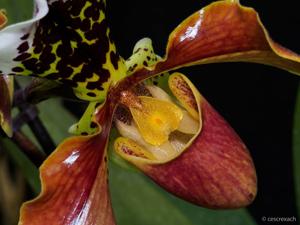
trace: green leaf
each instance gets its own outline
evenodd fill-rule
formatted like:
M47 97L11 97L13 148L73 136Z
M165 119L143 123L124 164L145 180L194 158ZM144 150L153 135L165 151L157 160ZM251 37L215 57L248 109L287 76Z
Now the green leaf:
M39 115L45 126L51 136L56 144L58 144L66 138L66 137L71 136L68 132L69 127L78 120L67 110L63 107L60 100L58 99L50 99L48 100L43 102L39 104L38 105L39 113L40 111Z
M112 193L112 201L118 225L151 225L155 224L174 225L197 225L192 223L191 223L189 219L161 193L154 188L147 180L143 179L139 173L133 173L122 169L111 163L110 172L110 189Z
M8 19L8 23L11 24L25 20L31 18L33 6L33 1L31 0L1 0L0 7L1 8L6 10L7 12Z
M254 225L255 223L245 209L235 210L208 210L185 202L167 193L156 185L142 174L129 171L116 166L115 164L110 164L110 188L112 197L112 201L118 225L151 225L155 224L172 225L213 225L217 224L228 225L242 224L249 225Z
M1 144L4 148L9 156L16 165L22 172L28 183L32 189L35 194L39 194L40 190L39 173L37 168L22 152L17 145L15 145L10 139L4 138L6 139L1 139Z
M298 213L299 216L300 214L300 85L298 88L298 92L296 102L294 115L294 119L293 138L293 156L294 166L293 164L294 170L294 178L296 194L296 201Z
M175 205L187 216L191 219L191 221L198 225L200 220L201 221L201 225L213 225L217 224L228 225L241 225L239 224L248 225L255 225L256 223L254 219L251 216L246 209L221 210L214 210L203 208L201 208L195 205L190 204L173 196L170 196L171 200L173 203Z

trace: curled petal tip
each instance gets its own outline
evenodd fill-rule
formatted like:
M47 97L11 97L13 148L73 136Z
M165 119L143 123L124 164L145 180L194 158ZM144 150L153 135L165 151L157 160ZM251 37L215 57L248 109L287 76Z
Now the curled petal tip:
M145 70L138 71L134 74L135 78L141 80L163 72L169 71L177 68L203 64L225 62L248 62L259 63L272 66L283 69L298 75L300 74L300 56L274 42L263 25L258 14L254 9L242 6L237 0L224 0L214 2L191 15L176 27L169 37L166 51L166 55L162 61L158 62L155 68L151 71Z

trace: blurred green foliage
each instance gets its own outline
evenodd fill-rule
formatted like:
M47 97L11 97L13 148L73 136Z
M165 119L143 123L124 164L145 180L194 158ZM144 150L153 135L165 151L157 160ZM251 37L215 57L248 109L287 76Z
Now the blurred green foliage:
M31 0L1 0L0 3L0 10L1 8L6 10L9 21L7 22L10 24L12 24L22 20L30 18L32 14L33 5L33 1Z
M296 194L297 199L296 203L297 205L298 215L300 215L300 175L299 177L300 169L300 122L300 85L298 88L298 91L296 103L294 117L294 121L293 140L293 150L294 170L294 178Z
M0 143L14 163L14 164L17 168L21 170L24 176L27 181L33 192L33 194L37 195L39 193L40 189L39 174L37 169L32 163L13 142L8 139L2 139Z
M217 225L215 224L224 225L252 225L256 224L249 214L244 209L234 210L211 210L202 208L188 203L175 197L161 189L150 180L140 173L135 173L123 169L111 163L110 170L110 187L112 198L113 207L117 218L118 225L200 225Z

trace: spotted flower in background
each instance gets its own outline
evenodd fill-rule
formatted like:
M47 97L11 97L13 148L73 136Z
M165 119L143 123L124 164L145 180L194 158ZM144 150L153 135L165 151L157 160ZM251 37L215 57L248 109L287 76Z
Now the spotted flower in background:
M30 20L7 27L0 32L0 69L3 76L12 75L34 76L51 80L58 85L69 85L79 99L90 102L88 108L79 122L71 127L70 131L78 136L66 140L50 155L40 168L42 191L37 198L23 205L19 224L25 225L50 224L78 224L110 225L115 224L109 196L107 176L107 148L112 124L117 128L119 136L113 143L115 151L119 156L133 164L165 189L181 198L196 204L210 208L233 208L244 207L252 202L256 194L256 175L252 160L247 149L235 132L211 106L188 79L185 75L178 73L167 73L180 67L209 63L238 61L262 63L285 69L298 75L300 71L299 56L272 41L253 9L241 6L238 1L226 0L216 2L196 12L181 23L170 35L165 56L161 57L155 54L150 39L146 38L137 43L130 58L125 60L120 57L112 40L105 14L106 2L102 0L64 0L35 0L35 16Z

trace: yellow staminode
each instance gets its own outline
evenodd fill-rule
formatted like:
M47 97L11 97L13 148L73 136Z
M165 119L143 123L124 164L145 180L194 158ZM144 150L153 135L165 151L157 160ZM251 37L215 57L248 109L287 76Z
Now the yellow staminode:
M178 128L183 116L182 110L173 103L157 99L150 97L142 96L138 96L142 106L141 108L134 107L130 107L131 112L134 120L141 134L145 141L153 145L157 146L162 144L167 141L170 133Z

